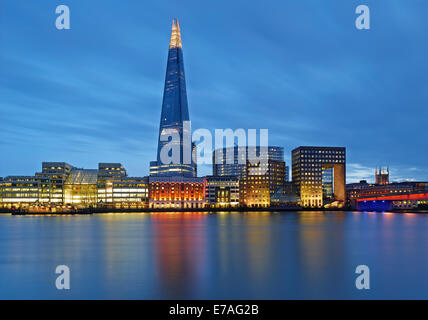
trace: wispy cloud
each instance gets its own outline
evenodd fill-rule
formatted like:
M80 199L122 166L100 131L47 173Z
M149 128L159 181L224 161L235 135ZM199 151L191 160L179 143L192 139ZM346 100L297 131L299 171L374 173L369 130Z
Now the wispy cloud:
M54 26L56 0L26 1L3 0L0 24L0 138L2 154L0 158L0 176L9 174L11 170L29 172L39 165L38 161L52 159L69 161L78 166L91 165L99 161L123 161L133 175L147 175L149 161L155 157L157 133L161 107L171 19L178 16L181 24L190 114L193 128L268 128L270 144L284 146L288 160L291 150L300 145L345 146L348 154L348 181L373 180L376 164L390 164L392 180L416 179L428 181L426 120L428 116L428 91L426 85L428 44L424 39L428 24L424 14L428 9L428 3L421 1L367 1L377 16L371 32L359 32L354 26L356 1L276 1L243 3L239 1L218 0L208 5L196 0L190 0L180 6L176 1L150 2L132 1L124 2L99 0L72 2L71 7L72 30L58 31Z

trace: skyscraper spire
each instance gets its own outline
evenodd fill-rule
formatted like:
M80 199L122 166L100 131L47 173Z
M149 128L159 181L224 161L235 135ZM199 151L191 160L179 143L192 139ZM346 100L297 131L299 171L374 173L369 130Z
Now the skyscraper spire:
M170 42L169 49L176 48L182 48L181 35L178 19L176 23L174 19L173 19L172 25Z
M182 48L181 35L181 33L178 19L176 20L177 28L177 46L181 48Z
M150 176L179 176L192 177L196 176L196 165L190 155L194 147L189 145L187 138L191 136L190 128L186 86L184 68L182 47L180 29L178 20L173 19L172 24L167 64L160 122L158 143L157 160L150 163ZM174 142L179 152L176 161L172 163L169 158L163 160L162 151L164 147L168 148L171 145L170 141L173 133L177 134L180 139Z

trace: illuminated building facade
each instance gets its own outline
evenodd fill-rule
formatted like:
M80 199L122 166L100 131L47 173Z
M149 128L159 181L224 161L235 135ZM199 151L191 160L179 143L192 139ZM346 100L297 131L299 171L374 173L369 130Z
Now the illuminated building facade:
M127 176L127 173L124 167L121 163L99 163L98 167L98 171L97 175L98 183L102 183L106 181L107 180L119 180Z
M33 176L8 176L3 179L0 183L0 207L7 208L16 207L20 207L24 208L39 202L39 181Z
M181 34L179 23L173 20L169 49L162 107L159 132L157 155L157 161L150 161L150 176L173 176L196 177L196 162L192 160L193 147L191 143L191 132L190 127L182 124L189 121L189 116L182 49ZM179 151L179 158L177 163L164 163L161 154L162 149L166 145L176 143ZM171 138L174 133L179 135L179 141L171 142ZM185 141L187 141L189 145L187 149Z
M379 184L370 184L363 180L358 183L352 183L346 185L346 190L348 199L352 200L357 199L362 197L366 197L382 195L401 194L420 193L424 192L428 192L428 182L409 182L391 183L383 185Z
M375 184L380 185L385 185L389 184L389 168L387 168L387 170L380 168L379 171L376 169L375 174Z
M296 207L300 201L300 197L298 195L297 189L295 185L291 182L285 182L284 186L283 186L277 190L273 193L270 194L270 205L273 206L277 207L290 206Z
M161 177L149 177L149 204L150 208L204 208L206 203L205 198L205 182L203 178L180 177L166 176Z
M240 202L241 206L252 207L266 207L270 206L270 188L268 168L268 164L263 162L257 164L253 164L248 161L246 168L245 178L240 179Z
M267 162L262 162L255 164L248 162L245 168L246 172L242 179L240 179L240 202L242 206L253 207L267 207L273 204L278 204L278 195L284 191L285 181L285 162L283 161L269 159Z
M39 181L39 202L47 204L60 204L64 203L64 195L63 191L64 183L74 167L68 163L62 162L42 162L42 171L35 174L36 179Z
M126 209L131 209L144 208L148 207L149 201L149 186L148 177L124 177L114 180L106 180L106 190L104 207L108 207Z
M239 206L239 178L234 176L204 176L205 182L205 198L209 206L214 207L235 207Z
M134 177L127 177L125 168L119 163L100 163L98 169L79 169L63 162L42 162L42 172L37 173L33 176L10 176L0 180L0 208L27 208L31 207L44 208L51 208L70 207L81 208L94 207L137 208L148 207L149 186L147 177L138 178Z
M240 205L250 207L266 207L270 205L270 195L272 195L284 186L286 177L284 157L284 150L282 147L272 146L267 146L267 153L263 155L260 148L252 146L248 147L235 146L233 147L218 149L213 152L213 177L235 177L239 178ZM249 161L252 153L261 160L258 164L254 161Z
M185 176L197 177L197 150L196 145L192 142L192 163L191 167L189 167L186 165L179 164L159 165L159 161L150 161L150 176L183 176L183 169L184 167L186 172L186 168L191 168L192 172L192 174L185 173Z
M236 176L240 178L244 178L246 174L246 164L250 154L249 149L255 149L256 156L260 156L260 147L247 147L235 146L233 147L218 149L213 152L213 176ZM284 150L282 147L272 146L268 146L268 153L266 158L265 156L266 161L268 159L278 161L284 161Z
M113 181L119 181L127 177L127 173L125 169L122 164L118 163L99 163L98 168L97 178L98 198L98 203L100 204L107 203L109 197L111 201L112 189L107 187L106 181L110 181L110 186Z
M285 182L285 162L283 161L272 160L268 160L268 170L269 186L270 194L272 194L284 186Z
M297 187L301 200L300 204L305 207L321 207L327 205L340 207L344 205L346 201L346 185L345 181L346 167L346 149L342 147L316 147L302 146L292 150L292 178L293 182Z
M350 200L351 206L359 210L370 211L385 211L393 209L428 209L428 182L413 182L390 183L386 185L374 184L370 184L363 180L358 183L352 183L347 185L347 194Z
M74 167L64 162L42 162L42 172L38 172L33 176L14 176L6 177L0 184L0 205L7 208L16 207L27 207L31 205L44 206L48 206L52 204L56 205L60 205L64 203L63 187L66 179Z
M98 170L94 169L72 169L72 170L64 184L64 203L67 205L73 205L79 207L94 207L97 203L97 199L98 193L97 184Z

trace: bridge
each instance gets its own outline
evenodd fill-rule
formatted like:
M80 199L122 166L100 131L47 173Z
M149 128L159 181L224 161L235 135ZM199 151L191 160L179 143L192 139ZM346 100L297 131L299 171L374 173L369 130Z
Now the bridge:
M417 208L420 202L428 202L428 192L412 192L410 193L381 194L370 196L366 196L355 199L356 205L357 210L368 211L386 211L394 209L412 209Z

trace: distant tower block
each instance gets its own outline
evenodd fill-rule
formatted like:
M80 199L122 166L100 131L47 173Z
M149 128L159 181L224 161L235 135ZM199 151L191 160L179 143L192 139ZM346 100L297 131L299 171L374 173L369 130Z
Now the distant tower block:
M376 167L375 178L375 184L380 185L385 185L389 184L389 168L385 169L379 168L379 172L377 168Z

